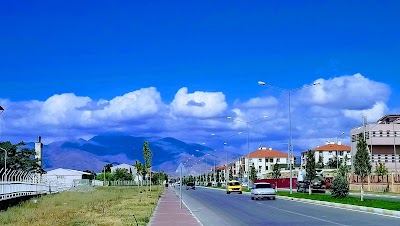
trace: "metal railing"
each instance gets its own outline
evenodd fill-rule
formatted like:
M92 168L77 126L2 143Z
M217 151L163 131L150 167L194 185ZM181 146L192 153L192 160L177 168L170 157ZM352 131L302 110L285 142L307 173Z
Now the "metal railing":
M0 201L2 201L25 196L32 196L46 194L56 193L67 189L69 188L61 184L56 181L48 181L43 178L41 174L28 172L21 170L8 170L0 169Z

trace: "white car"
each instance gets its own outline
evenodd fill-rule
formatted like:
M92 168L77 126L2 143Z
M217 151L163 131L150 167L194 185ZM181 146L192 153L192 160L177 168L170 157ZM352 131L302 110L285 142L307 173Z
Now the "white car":
M252 200L257 199L264 199L264 198L276 200L276 192L275 190L270 183L262 182L258 182L260 183L254 183L254 184L251 189L251 198Z

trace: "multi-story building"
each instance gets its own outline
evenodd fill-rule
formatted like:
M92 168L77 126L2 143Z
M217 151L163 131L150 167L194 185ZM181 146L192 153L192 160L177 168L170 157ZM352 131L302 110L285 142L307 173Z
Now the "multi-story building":
M343 145L339 140L337 144L333 142L326 142L325 145L321 146L317 146L316 148L310 150L314 152L315 161L317 164L321 160L324 165L327 166L330 160L336 160L337 164L347 158L347 160L346 164L349 168L351 165L351 147L347 145ZM305 151L301 153L301 167L304 169L306 165L306 161L307 151Z
M400 115L386 115L378 120L376 124L367 124L360 127L355 128L351 129L351 155L355 156L357 149L357 143L359 134L363 134L365 138L368 148L370 155L372 165L374 169L376 163L385 163L385 165L389 170L390 172L394 172L398 169L400 161L400 150L399 146L400 142Z
M234 176L239 178L243 177L246 182L249 176L249 172L251 168L248 166L254 166L257 174L257 178L263 178L268 173L272 172L274 164L284 165L284 168L288 168L288 154L287 152L280 152L271 148L261 147L259 149L247 155L241 157L234 162L228 165L232 171ZM295 157L292 163L297 161Z

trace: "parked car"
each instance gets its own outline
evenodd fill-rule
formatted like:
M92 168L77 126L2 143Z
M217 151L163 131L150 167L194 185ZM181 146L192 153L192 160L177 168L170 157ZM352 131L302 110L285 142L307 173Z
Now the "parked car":
M242 194L242 187L239 181L233 180L231 181L229 181L227 187L226 185L226 190L227 194L230 194L232 192L239 192L237 193Z
M325 193L326 191L326 182L320 179L314 179L313 181L312 179L311 188L312 192L320 192ZM309 188L310 182L306 181L298 181L297 184L297 192L302 192L304 193L309 192Z
M186 185L186 190L192 189L195 190L195 183L193 182L188 182Z
M254 183L254 184L251 189L251 198L252 200L257 199L264 199L264 198L276 200L276 192L272 185L270 183L262 182L257 182L259 183Z

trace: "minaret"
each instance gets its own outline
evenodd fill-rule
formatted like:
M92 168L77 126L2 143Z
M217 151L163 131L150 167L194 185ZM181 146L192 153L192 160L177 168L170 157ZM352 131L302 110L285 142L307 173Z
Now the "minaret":
M42 153L43 145L41 141L41 136L38 136L38 140L39 141L35 142L35 159L39 160L38 161L39 166L42 167Z

